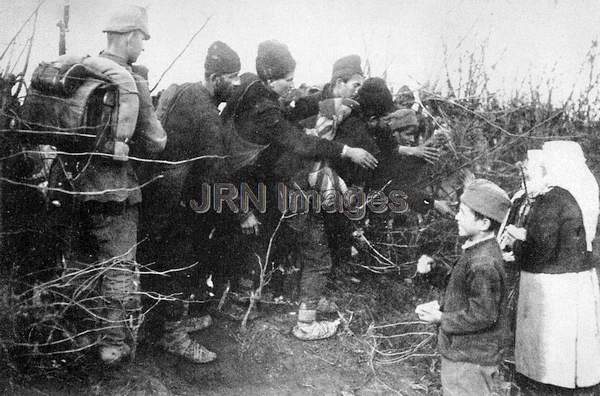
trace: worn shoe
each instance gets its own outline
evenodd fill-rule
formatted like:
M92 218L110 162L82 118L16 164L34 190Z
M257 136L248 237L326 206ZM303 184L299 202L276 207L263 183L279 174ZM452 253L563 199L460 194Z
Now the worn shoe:
M109 365L115 364L119 362L124 358L130 355L131 349L128 345L125 344L121 345L105 345L100 348L100 357L103 362Z
M165 322L165 327L166 331L173 331L180 330L186 332L192 332L201 330L210 327L213 323L211 315L205 315L200 317L187 317L179 321L169 322Z
M158 342L158 345L168 352L184 358L190 362L199 364L206 363L216 360L217 355L192 339L187 332L186 332L180 330L175 332L167 334Z
M336 334L340 321L339 319L332 321L324 321L302 322L297 322L296 326L293 328L292 332L295 337L301 340L306 341L319 340L329 338Z

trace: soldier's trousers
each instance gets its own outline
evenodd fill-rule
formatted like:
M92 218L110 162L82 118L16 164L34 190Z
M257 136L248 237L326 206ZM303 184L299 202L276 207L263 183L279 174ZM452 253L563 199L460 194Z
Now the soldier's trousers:
M72 278L73 282L80 290L79 297L87 302L80 304L79 319L87 322L88 327L93 326L101 336L100 341L102 345L121 345L132 342L132 330L137 329L141 306L139 291L139 270L136 261L137 228L138 224L138 206L122 202L108 202L86 201L78 205L78 211L72 219L70 226L67 230L69 239L68 248L65 254L66 270L82 273L81 277ZM84 289L85 284L89 290Z

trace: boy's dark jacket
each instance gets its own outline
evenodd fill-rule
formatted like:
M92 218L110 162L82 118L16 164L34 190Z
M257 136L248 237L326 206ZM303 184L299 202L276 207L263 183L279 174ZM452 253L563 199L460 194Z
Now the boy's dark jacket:
M441 355L450 360L467 362L483 365L496 365L501 361L507 335L507 325L506 304L507 294L501 249L494 237L480 242L467 248L453 269L441 305L442 316L438 338L438 348Z

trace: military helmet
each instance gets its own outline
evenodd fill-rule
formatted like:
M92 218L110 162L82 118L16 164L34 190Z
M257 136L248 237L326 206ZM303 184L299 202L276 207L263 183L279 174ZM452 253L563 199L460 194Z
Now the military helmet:
M138 6L123 6L114 11L111 15L106 26L103 30L103 32L108 32L125 33L136 30L140 30L144 35L144 39L148 40L150 37L148 26L148 19L146 9Z

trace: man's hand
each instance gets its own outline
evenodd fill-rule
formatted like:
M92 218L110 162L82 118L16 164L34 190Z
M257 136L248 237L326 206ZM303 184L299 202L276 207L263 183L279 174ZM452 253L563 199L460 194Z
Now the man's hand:
M418 157L423 159L429 163L433 164L439 160L440 154L440 149L433 147L424 144L422 145L413 147L409 146L398 146L398 150L399 154Z
M510 251L512 252L504 252L502 253L503 261L508 262L514 262L515 260L514 252Z
M353 109L360 107L359 103L351 99L347 98L329 98L331 99L326 99L319 102L319 114L329 119L335 119L339 122L341 122L347 118L351 113Z
M437 323L441 322L441 318L442 314L438 301L431 301L431 302L420 305L416 307L415 312L419 317L420 320L430 323Z
M451 205L452 205L450 201L444 200L434 200L434 209L438 211L440 213L444 215L454 216L455 212Z
M512 247L516 241L524 241L527 233L525 228L521 227L517 227L511 224L506 226L499 241L501 249L505 249L507 247Z
M516 226L511 224L511 225L506 226L505 230L505 234L509 235L516 240L524 241L526 239L526 235L527 233L525 228L521 227L516 227Z
M258 236L261 223L258 220L254 215L253 213L250 213L246 218L241 224L242 231L244 235L249 235L254 234Z
M342 152L342 157L350 158L352 162L357 164L364 168L374 169L377 167L378 161L374 156L367 151L361 148L357 148L345 146Z

